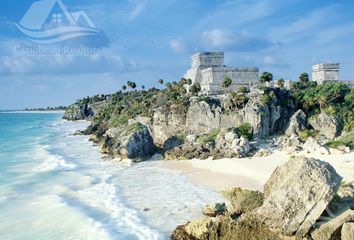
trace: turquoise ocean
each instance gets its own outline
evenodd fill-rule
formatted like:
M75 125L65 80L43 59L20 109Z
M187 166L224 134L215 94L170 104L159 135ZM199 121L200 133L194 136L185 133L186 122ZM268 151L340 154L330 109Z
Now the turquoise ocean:
M181 173L162 168L158 161L149 161L132 165L107 160L99 153L98 148L88 141L88 136L74 136L75 131L85 129L89 123L84 121L70 122L62 120L62 113L38 113L0 112L0 240L40 240L44 239L53 240L94 240L119 239L124 240L139 239L144 240L169 239L169 234L177 225L185 223L189 219L201 216L201 208L204 204L220 201L220 196L214 191L193 184Z

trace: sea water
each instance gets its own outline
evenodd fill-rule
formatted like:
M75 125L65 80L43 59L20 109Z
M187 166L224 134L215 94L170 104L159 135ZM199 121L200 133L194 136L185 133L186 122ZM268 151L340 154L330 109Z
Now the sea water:
M0 112L0 240L42 239L55 240L64 239L71 240L82 239L86 240L113 239L129 240L134 239L148 240L153 239L169 239L169 235L176 226L201 215L201 207L205 204L220 201L219 193L193 184L181 173L159 167L159 161L148 161L130 166L102 158L97 146L93 146L86 136L74 136L75 131L85 129L89 124L83 121L71 122L62 120L62 113L28 113Z

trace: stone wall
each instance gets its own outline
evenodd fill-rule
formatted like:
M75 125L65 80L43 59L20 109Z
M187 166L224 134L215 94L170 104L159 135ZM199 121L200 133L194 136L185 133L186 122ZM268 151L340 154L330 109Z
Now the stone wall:
M317 82L318 84L322 84L326 81L335 81L339 80L339 67L340 69L339 63L328 63L326 64L317 64L312 66L312 80Z
M208 68L201 71L201 77L202 75L201 83L202 93L209 94L215 94L228 92L236 90L242 86L249 86L258 82L258 78L259 78L258 74L259 72L258 68L240 68L218 67L214 67L212 68ZM225 77L229 77L232 81L232 85L228 88L224 88L221 86L223 81Z
M200 53L194 54L192 57L192 68L205 67L222 67L224 64L224 53L222 52L202 52Z

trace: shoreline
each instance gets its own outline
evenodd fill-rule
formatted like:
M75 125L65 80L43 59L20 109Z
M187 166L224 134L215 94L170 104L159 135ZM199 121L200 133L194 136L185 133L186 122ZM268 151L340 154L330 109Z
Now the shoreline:
M161 167L180 172L188 177L189 180L194 183L214 190L218 190L227 188L238 187L255 190L263 191L263 186L266 182L274 170L280 165L288 161L291 156L282 151L276 151L268 156L262 157L243 158L237 159L203 160L196 159L190 160L173 160L161 161ZM313 157L327 162L331 164L339 174L343 177L343 181L350 182L354 182L354 153L353 151L349 153L324 155L308 154L302 154L307 157Z

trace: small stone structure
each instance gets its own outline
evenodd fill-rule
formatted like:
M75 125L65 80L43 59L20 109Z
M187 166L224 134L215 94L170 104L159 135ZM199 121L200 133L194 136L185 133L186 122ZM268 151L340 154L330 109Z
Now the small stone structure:
M201 94L221 94L233 91L237 89L242 86L249 86L258 82L259 76L259 68L242 68L226 67L224 64L224 52L201 52L192 56L192 62L191 67L184 76L185 79L191 79L192 84L199 83L201 87ZM231 86L227 88L223 88L221 85L225 77L229 77L232 81ZM188 91L190 86L186 86Z
M320 63L322 64L317 64L312 66L312 80L317 82L318 85L322 84L327 81L338 81L339 79L339 71L340 67L339 63Z

